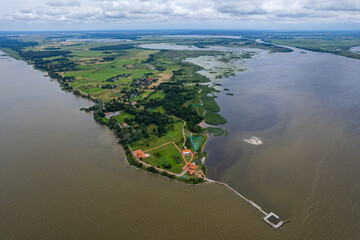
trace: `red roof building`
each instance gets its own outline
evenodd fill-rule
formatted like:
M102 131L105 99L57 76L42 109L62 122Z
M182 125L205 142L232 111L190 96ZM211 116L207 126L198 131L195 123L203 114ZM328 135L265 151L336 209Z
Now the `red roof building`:
M135 151L134 152L135 155L139 160L147 157L144 152L140 149Z
M192 176L195 172L195 168L196 170L197 166L195 163L188 163L181 169L188 171Z
M185 155L191 155L191 150L187 149L186 150L182 150L182 154Z

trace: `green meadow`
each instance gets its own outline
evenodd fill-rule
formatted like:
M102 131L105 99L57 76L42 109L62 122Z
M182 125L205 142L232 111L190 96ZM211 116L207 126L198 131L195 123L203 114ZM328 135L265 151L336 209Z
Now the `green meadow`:
M168 130L169 130L165 136L159 137L155 135L151 134L149 138L143 138L137 141L131 143L130 146L135 150L140 149L144 150L151 149L166 143L171 142L175 142L176 145L181 149L183 149L182 144L184 140L182 133L183 122L176 122L167 126ZM150 126L149 132L151 133L154 126Z
M169 144L148 152L145 152L151 155L150 156L146 158L143 159L143 161L153 166L172 172L178 174L182 172L182 168L185 164L181 154L176 147L172 144Z

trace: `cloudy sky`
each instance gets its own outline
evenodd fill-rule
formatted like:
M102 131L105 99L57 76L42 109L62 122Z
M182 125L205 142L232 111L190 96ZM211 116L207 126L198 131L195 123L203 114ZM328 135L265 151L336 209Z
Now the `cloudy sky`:
M145 29L187 29L192 28L231 29L308 30L360 30L360 0L0 0L0 30L78 30Z

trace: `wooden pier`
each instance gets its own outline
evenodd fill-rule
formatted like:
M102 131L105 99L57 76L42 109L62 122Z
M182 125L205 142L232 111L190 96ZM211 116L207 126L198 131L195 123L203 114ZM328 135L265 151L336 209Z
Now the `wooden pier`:
M275 229L277 229L281 227L285 222L281 221L280 220L278 216L272 212L268 213L267 213L258 205L252 201L248 199L238 192L229 186L228 184L205 178L207 182L218 184L224 186L230 190L238 196L250 204L256 209L260 212L265 215L263 219L265 222ZM137 158L136 154L135 154L130 146L129 147L132 153L136 159L138 161L149 167L153 167L158 170L167 172L176 176L181 176L186 172L183 172L179 174L175 174L162 169L157 168L146 163ZM187 161L184 158L185 162ZM176 147L175 143L174 144Z
M252 201L248 199L238 192L229 186L228 184L224 183L209 179L206 180L209 182L210 182L225 186L226 187L244 200L250 204L256 209L266 216L263 219L265 222L275 229L277 229L281 227L284 223L283 221L280 221L278 216L271 212L270 213L266 213L261 207Z

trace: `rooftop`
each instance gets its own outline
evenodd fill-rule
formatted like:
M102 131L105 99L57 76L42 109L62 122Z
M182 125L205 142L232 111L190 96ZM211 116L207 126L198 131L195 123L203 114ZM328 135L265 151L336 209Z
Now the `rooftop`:
M148 156L140 149L135 151L134 152L135 156L139 159L145 158Z

